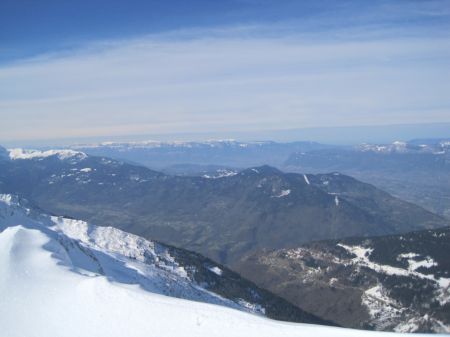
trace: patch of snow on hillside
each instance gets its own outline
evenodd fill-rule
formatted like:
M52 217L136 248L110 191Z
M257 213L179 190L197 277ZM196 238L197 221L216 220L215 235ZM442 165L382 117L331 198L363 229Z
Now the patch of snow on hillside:
M365 262L369 261L368 257L369 257L373 250L372 248L368 248L360 246L349 246L339 243L337 245L343 248L353 254L357 257L353 260L356 262Z
M337 282L338 284L338 279L333 277L333 278L330 279L328 283L330 286L334 286Z
M367 152L389 153L392 152L405 152L407 144L404 142L399 141L395 141L391 144L381 145L364 143L360 145L357 147L360 151Z
M90 168L84 168L79 170L81 171L79 172L82 172L87 173L92 171L92 169Z
M216 179L221 178L234 176L238 174L236 171L229 170L225 170L219 169L218 171L217 169L217 174L212 175L208 174L203 175L203 178L212 179Z
M291 190L289 189L285 190L283 190L278 194L273 196L273 197L278 198L279 198L287 196L291 193Z
M370 316L378 321L378 329L382 329L387 327L391 325L394 321L399 319L404 311L398 303L389 297L387 293L381 285L376 286L368 289L363 293L361 300L363 305L365 305L368 311Z
M450 302L450 278L439 278L432 274L424 274L417 271L418 268L423 267L429 268L437 264L430 257L426 257L424 260L416 261L411 259L407 260L409 264L407 269L386 265L379 264L372 261L370 261L370 255L373 250L372 248L367 248L360 246L350 246L340 243L336 244L357 256L352 261L352 263L369 268L379 273L383 273L388 275L409 276L407 277L413 276L424 279L427 279L435 282L437 289L436 291L440 304L443 305ZM398 255L408 258L411 257L416 257L420 255L413 253L406 253Z
M440 321L427 315L422 316L424 317L415 317L410 319L403 323L398 324L394 329L397 333L408 333L416 331L421 326L428 326L432 327L432 330L438 333L446 333L450 332L450 328Z
M213 267L208 268L209 270L217 275L221 276L223 272L219 267L215 266Z
M248 302L243 299L238 299L238 303L242 306L252 311L252 312L256 312L264 315L266 311L265 310L261 305Z
M403 259L406 258L411 259L417 257L421 256L420 255L416 253L403 253L398 255L397 260ZM402 239L402 237L399 238Z
M437 281L440 287L438 290L438 300L440 304L441 305L445 305L450 302L450 279L448 278L441 278ZM450 329L449 327L449 331L450 333Z
M2 202L6 204L7 205L11 205L14 199L12 195L6 194L0 194L0 202Z
M366 306L371 317L377 321L377 329L393 328L394 331L401 333L408 333L415 332L421 326L432 326L432 330L439 333L446 333L450 332L449 327L445 326L441 321L427 315L409 318L407 311L401 304L392 299L380 284L365 291L362 296L362 304Z
M335 195L334 200L336 206L339 206L339 199L337 195Z
M423 260L417 261L413 259L408 259L408 263L409 265L408 269L411 271L414 271L422 267L426 268L430 268L434 266L437 266L437 264L431 257L427 257Z
M307 185L310 185L310 182L306 174L303 174L304 180Z

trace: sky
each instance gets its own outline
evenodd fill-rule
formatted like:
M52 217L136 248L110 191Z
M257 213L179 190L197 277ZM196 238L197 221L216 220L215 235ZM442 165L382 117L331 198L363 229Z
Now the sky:
M118 1L114 0L1 0L0 8L0 142L36 141L93 138L105 139L149 135L204 134L225 136L229 134L254 134L263 130L280 130L334 128L407 124L450 125L450 86L450 0L353 1L227 0L167 0L163 1L141 0Z

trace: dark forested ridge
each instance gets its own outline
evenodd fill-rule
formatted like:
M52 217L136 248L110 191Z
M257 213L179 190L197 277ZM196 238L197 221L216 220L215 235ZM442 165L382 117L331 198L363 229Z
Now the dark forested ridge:
M234 175L216 179L172 176L112 159L75 154L66 158L56 155L28 159L0 160L0 191L6 193L17 193L27 198L46 211L93 221L98 224L111 225L148 238L154 239L198 252L219 262L231 265L245 254L263 248L274 249L294 247L309 241L354 236L368 236L401 233L418 229L442 227L448 223L445 219L412 204L400 200L374 187L338 173L323 175L309 175L285 173L268 166L245 169Z

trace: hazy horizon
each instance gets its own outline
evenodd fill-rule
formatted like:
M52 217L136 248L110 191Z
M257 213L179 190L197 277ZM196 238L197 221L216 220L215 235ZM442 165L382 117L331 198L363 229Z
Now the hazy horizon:
M0 37L2 41L0 63L0 140L12 142L29 141L38 143L46 139L82 139L170 134L211 134L217 137L230 134L269 134L266 130L332 128L356 125L450 123L450 103L448 92L450 85L450 8L445 0L427 1L410 0L401 2L318 1L226 0L220 2L171 0L163 3L135 0L125 3L92 2L84 0L57 6L46 0L38 3L3 2L0 6Z
M197 142L213 140L260 141L290 142L301 141L309 141L327 144L344 145L352 145L364 143L390 143L394 141L407 141L415 139L443 139L450 138L450 123L430 123L424 124L385 125L367 126L358 126L315 128L272 130L263 130L251 132L242 132L238 131L223 133L197 133L132 135L93 137L48 139L34 140L23 140L11 141L4 139L0 139L0 146L9 147L39 148L62 147L79 144L98 143L111 141L120 142L148 141L150 140L167 142L174 141L190 141Z

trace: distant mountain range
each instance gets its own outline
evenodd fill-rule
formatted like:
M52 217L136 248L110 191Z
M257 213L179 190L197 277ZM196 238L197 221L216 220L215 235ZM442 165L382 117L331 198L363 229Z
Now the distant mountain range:
M381 145L375 144L362 144L356 147L356 150L362 152L391 153L407 153L411 154L415 153L438 154L445 154L449 152L450 148L450 139L440 140L436 140L430 139L428 140L414 140L407 142L396 141L390 144L385 144Z
M431 332L450 333L450 325L450 227L441 229L413 232L409 234L366 238L355 238L309 243L296 248L271 251L261 251L246 258L235 268L240 272L260 285L290 300L299 307L348 327L382 330L393 330L399 332Z
M15 150L9 152L10 159L0 160L0 191L4 193L16 193L27 198L41 208L52 213L92 221L101 225L110 225L141 236L198 252L221 263L233 266L244 255L263 248L274 249L294 247L313 240L333 239L351 236L368 236L401 233L421 229L448 226L448 220L390 195L374 187L338 173L315 175L285 173L268 166L251 168L216 179L201 177L173 176L108 158L90 156L72 150L37 152Z
M251 142L241 142L232 140L197 142L165 142L151 141L120 143L109 142L74 146L70 149L79 150L91 155L104 156L142 165L170 174L183 175L215 175L214 170L228 171L232 169L238 171L248 167L270 165L287 172L314 173L340 172L369 183L405 200L415 203L431 211L450 218L450 170L449 166L450 138L445 139L417 139L405 142L397 141L390 144L361 144L357 146L335 146L309 142L278 143L269 141Z
M267 165L276 166L282 165L289 155L298 151L306 151L329 148L330 146L312 142L303 142L281 143L268 141L243 142L232 140L212 140L203 142L170 142L148 141L123 143L107 142L96 144L88 144L71 146L70 149L81 151L90 155L108 157L133 163L137 163L153 169L161 170L173 165L184 164L189 164L198 166L211 165L245 168L253 166Z
M415 205L392 196L374 186L338 172L316 174L286 173L267 165L242 169L220 166L172 165L181 175L168 174L119 160L94 156L71 149L38 151L0 148L0 224L0 240L13 236L22 248L22 227L19 234L14 226L23 225L27 237L36 236L27 230L37 230L52 240L51 244L41 246L75 271L90 276L103 275L115 282L138 285L146 291L223 305L276 319L323 324L338 324L346 327L405 332L449 332L450 268L447 259L448 252L449 220ZM398 151L358 150L351 151L387 156L400 155ZM309 152L348 151L341 149L322 149ZM225 265L236 270L255 284L228 269ZM10 194L28 199L26 205Z
M415 203L443 216L450 217L450 140L416 140L409 142L397 142L385 145L373 145L365 144L352 148L334 148L297 152L293 154L285 161L283 169L287 171L318 173L336 171L353 176L358 179L372 184L388 192L405 200Z
M210 165L244 168L251 166L269 165L281 168L294 162L297 156L310 152L320 150L346 150L357 153L366 152L385 154L447 154L450 150L450 138L448 139L417 139L406 142L396 141L390 144L373 144L365 143L355 146L337 146L305 141L282 143L267 141L244 142L232 140L214 140L202 142L188 142L176 141L170 142L152 141L130 142L106 142L94 144L88 144L72 145L70 149L84 152L91 155L108 157L137 163L152 168L162 169L173 165L186 164L201 166Z

